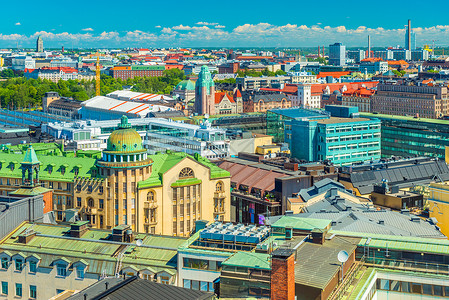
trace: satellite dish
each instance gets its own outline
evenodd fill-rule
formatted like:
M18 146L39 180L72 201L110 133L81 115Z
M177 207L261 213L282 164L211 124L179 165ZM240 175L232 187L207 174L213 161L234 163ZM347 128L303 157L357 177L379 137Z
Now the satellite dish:
M340 263L344 263L348 260L349 256L349 254L345 251L343 250L338 253L338 259Z
M141 239L137 239L139 240L136 240L136 245L140 247L141 246L143 245L143 241Z

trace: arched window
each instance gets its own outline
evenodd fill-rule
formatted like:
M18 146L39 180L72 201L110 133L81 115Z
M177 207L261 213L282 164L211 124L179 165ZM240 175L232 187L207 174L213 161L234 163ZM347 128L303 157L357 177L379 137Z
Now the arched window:
M154 202L155 200L155 196L153 191L149 191L151 192L148 192L147 197L147 201L150 202Z
M179 174L179 179L193 178L194 177L194 173L192 169L187 167L186 167L182 169Z
M218 183L217 181L216 188L216 192L222 192L224 191L224 187L223 182L219 181Z
M89 198L87 203L88 205L88 207L94 207L94 200L91 198Z

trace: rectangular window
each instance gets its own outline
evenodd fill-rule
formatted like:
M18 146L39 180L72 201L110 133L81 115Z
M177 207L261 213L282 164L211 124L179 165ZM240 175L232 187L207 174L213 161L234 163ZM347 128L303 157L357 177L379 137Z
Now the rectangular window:
M7 295L8 295L8 282L2 282L1 285L1 290L2 294Z
M29 298L36 299L37 297L37 289L35 285L30 285L30 293Z
M18 283L16 283L16 296L18 297L22 297L22 284Z
M432 295L432 285L428 284L423 284L422 287L423 294L428 295Z
M6 257L2 257L1 260L1 268L4 269L8 269L9 263L9 259Z
M18 271L22 271L23 269L23 260L21 259L16 259L15 262L15 270Z
M29 264L29 271L35 273L37 270L37 262L35 261L30 261Z
M57 264L57 275L60 276L64 276L64 278L67 274L67 272L66 265L62 264Z
M207 291L208 289L208 282L201 281L201 291Z
M192 285L191 289L195 290L199 290L199 281L193 280L192 281Z
M190 289L191 287L191 280L188 280L184 279L183 283L183 287L186 288Z
M104 200L103 199L99 199L99 209L103 209L104 207Z
M161 283L164 284L169 284L169 277L167 276L161 276Z
M82 203L81 202L81 198L79 197L77 197L77 207L81 207Z
M99 186L99 193L102 194L103 194L104 190L103 186Z
M77 278L82 279L84 278L84 267L80 266L76 268L76 272Z

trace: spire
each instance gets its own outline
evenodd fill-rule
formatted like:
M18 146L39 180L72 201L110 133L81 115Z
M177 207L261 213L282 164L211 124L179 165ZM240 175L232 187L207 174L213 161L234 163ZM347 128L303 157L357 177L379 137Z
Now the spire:
M22 163L23 164L38 164L40 163L38 159L34 149L33 148L31 144L26 151L24 159Z

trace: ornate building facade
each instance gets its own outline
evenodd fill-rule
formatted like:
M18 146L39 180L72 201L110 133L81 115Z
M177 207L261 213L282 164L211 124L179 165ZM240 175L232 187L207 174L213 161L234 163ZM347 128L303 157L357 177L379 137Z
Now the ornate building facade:
M32 163L19 166L18 161L23 161L23 154L7 153L0 153L0 194L8 194L18 189L22 180L22 169L31 167L35 175L39 174L36 184L53 190L53 208L57 222L74 221L76 214L82 220L87 220L92 227L109 229L122 224L130 225L133 231L176 236L187 236L193 229L196 220L230 220L230 174L199 155L190 156L184 153L173 153L169 151L149 156L142 145L142 140L139 134L132 128L124 115L117 129L109 137L106 150L103 151L101 159L57 156L36 156L32 147L29 156L33 157Z

